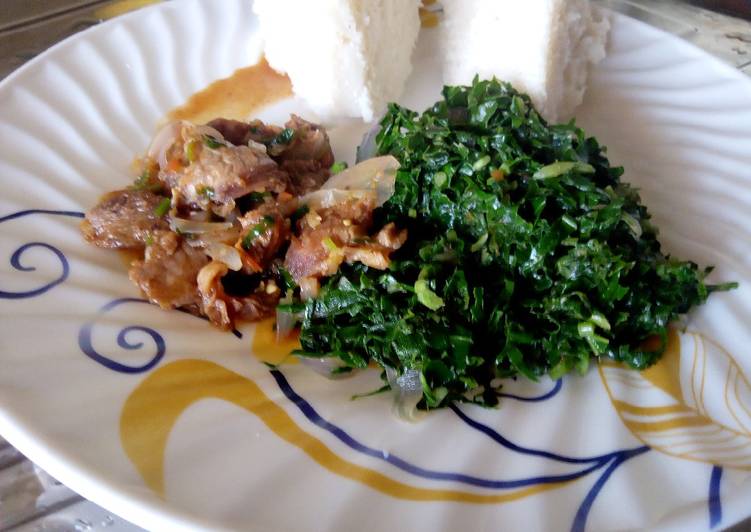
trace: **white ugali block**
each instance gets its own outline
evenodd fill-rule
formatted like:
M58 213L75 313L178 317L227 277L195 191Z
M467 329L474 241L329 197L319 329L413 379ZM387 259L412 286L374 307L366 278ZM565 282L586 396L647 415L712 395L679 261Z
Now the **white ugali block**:
M500 80L509 82L520 91L528 93L539 112L550 122L568 120L582 101L586 87L589 67L605 58L605 46L610 24L606 14L587 0L442 0L445 16L440 26L442 34L444 66L443 76L446 85L469 84L477 73L481 79L496 77Z
M268 62L275 70L286 73L290 77L295 94L303 98L324 119L343 117L359 117L370 122L389 102L399 98L411 69L411 57L420 27L418 8L421 0L255 0L253 9L259 18L264 50Z

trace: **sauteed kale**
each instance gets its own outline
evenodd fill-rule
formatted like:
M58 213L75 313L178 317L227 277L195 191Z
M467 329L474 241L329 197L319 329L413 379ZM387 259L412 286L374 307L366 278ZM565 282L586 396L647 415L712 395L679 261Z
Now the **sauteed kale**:
M457 400L496 405L500 377L522 375L533 380L547 374L555 379L573 370L585 373L592 359L609 358L642 370L659 360L665 348L668 324L704 301L712 291L729 289L735 285L708 286L703 280L712 268L700 269L696 264L663 254L648 212L635 189L620 180L624 169L611 166L601 145L574 124L549 125L537 114L528 97L502 82L475 80L471 87L444 87L442 99L421 115L392 103L382 121L376 144L378 155L392 154L400 163L394 196L376 213L377 225L391 222L410 231L406 244L393 254L388 271L378 271L359 263L344 266L323 281L317 297L287 308L302 314L301 355L336 359L340 372L365 367L373 360L393 375L417 375L423 393L419 407L436 408Z

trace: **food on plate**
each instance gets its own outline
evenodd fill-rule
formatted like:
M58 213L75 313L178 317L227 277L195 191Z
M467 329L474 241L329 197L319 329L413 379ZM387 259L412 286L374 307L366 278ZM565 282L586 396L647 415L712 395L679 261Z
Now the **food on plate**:
M642 370L657 361L665 349L668 325L714 292L734 285L709 286L703 281L709 270L664 254L638 192L620 179L624 169L611 166L600 144L573 124L548 125L535 110L530 99L503 82L475 80L471 86L446 86L441 100L422 114L391 104L372 146L367 140L359 155L392 155L399 163L393 196L372 215L376 226L408 228L407 240L391 255L388 270L370 268L363 262L342 265L335 274L324 278L316 297L286 304L281 308L301 320L301 356L324 360L337 374L376 363L398 397L399 410L407 415L415 408L437 408L458 400L493 406L498 400L500 378L520 375L535 380L546 374L555 379L573 370L584 373L593 359L608 358Z
M369 2L362 0L255 0L253 7L259 21L265 56L273 68L288 75L291 80L295 94L301 97L322 117L361 117L369 123L383 110L387 102L397 100L411 71L411 55L420 29L419 0L385 0L378 2Z
M204 126L177 120L160 129L139 165L139 176L131 187L106 194L81 223L84 237L98 247L134 250L139 256L130 266L129 277L151 301L165 308L180 308L205 317L222 329L231 329L238 320L256 321L276 314L277 336L287 336L299 323L301 348L294 353L321 372L337 376L376 363L396 395L399 413L409 418L416 408L436 408L458 401L496 405L502 378L519 375L533 379L586 371L592 359L608 358L642 370L657 361L665 349L668 326L712 293L734 285L708 285L703 281L710 270L663 254L649 215L635 190L621 180L622 168L612 167L599 143L573 124L549 125L536 111L529 97L503 82L475 78L470 86L445 86L442 100L421 114L394 104L358 149L359 163L351 168L335 161L325 129L293 115L284 127L216 118Z
M517 89L528 94L540 114L551 123L569 119L582 100L586 87L589 67L604 59L609 22L603 11L587 0L521 0L501 1L473 0L442 0L444 19L439 26L443 45L444 81L447 85L469 84L477 73L483 79L496 78L510 82Z
M205 317L220 328L231 329L238 319L256 321L274 315L278 301L297 284L306 296L316 295L320 277L334 273L342 263L360 262L374 269L388 268L390 254L404 243L407 233L391 224L374 225L373 212L393 191L395 170L399 166L393 157L375 158L345 171L335 163L326 130L293 115L283 128L254 120L249 123L218 118L203 126L184 121L170 122L157 133L145 157L138 161L138 177L131 187L106 194L87 214L80 228L86 240L102 248L128 250L138 255L130 266L129 277L151 301L165 308L180 308ZM340 173L330 179L332 167Z

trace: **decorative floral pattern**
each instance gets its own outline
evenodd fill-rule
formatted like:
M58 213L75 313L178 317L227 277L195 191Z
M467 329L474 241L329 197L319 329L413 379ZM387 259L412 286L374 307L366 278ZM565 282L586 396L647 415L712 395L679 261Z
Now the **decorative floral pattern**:
M751 385L733 358L717 344L696 333L680 334L672 330L667 351L659 363L640 373L608 363L600 365L600 374L613 404L626 427L639 439L656 450L680 458L751 471Z

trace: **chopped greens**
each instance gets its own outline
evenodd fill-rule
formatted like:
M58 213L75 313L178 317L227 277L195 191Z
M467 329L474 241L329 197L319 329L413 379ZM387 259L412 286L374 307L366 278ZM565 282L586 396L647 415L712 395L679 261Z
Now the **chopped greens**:
M217 149L226 146L225 142L212 136L208 135L204 135L203 140L204 144L211 149Z
M330 171L331 175L334 175L339 173L348 168L348 164L344 161L338 161L340 162L336 162L331 166Z
M437 408L458 400L494 406L498 401L497 378L521 375L536 380L547 373L555 379L573 370L585 373L592 358L608 358L641 370L658 361L664 350L668 325L696 305L703 303L712 291L733 288L733 284L714 286L703 283L708 270L662 253L655 228L635 189L620 180L623 169L611 166L598 142L573 124L548 125L534 109L528 97L502 82L475 80L470 87L444 87L442 99L421 115L392 103L382 121L377 143L378 155L393 154L400 162L394 195L376 214L378 223L392 222L409 230L408 242L393 255L389 271L379 271L360 264L346 265L324 281L318 296L305 302L302 314L302 355L336 357L348 368L364 368L372 361L401 375L410 369L418 370L423 390L420 408Z
M158 217L162 217L166 215L169 211L171 206L171 198L163 198L158 205L154 208L154 214Z
M261 219L261 221L254 225L242 239L242 247L247 250L251 248L254 241L273 227L275 220L273 216L267 215Z
M141 190L153 192L157 192L161 190L163 186L161 182L158 179L156 170L147 166L134 182L132 186L133 190Z
M295 130L291 128L285 128L273 138L271 142L272 145L286 145L290 143L294 137L295 133Z
M198 147L200 143L198 140L191 140L185 144L185 156L188 162L192 163L196 161L198 157Z
M196 191L200 197L201 196L209 200L213 199L215 194L214 188L209 186L202 185L198 187L197 186Z

